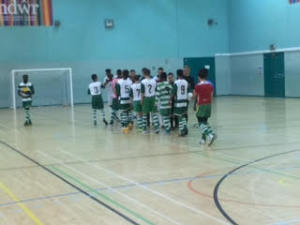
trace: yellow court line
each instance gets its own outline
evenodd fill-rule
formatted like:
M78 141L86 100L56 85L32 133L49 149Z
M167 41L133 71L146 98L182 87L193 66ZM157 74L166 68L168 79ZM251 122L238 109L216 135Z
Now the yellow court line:
M10 188L7 188L4 184L0 182L0 187L13 201L17 202L17 204L37 225L43 225L43 223L35 216L33 212L29 211L31 210L29 209L24 205L26 204L21 203L19 199L8 189Z

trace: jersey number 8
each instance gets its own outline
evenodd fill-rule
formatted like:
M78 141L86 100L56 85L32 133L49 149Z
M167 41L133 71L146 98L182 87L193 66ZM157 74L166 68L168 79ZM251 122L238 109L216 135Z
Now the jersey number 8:
M148 85L149 93L150 95L152 92L152 85L150 84Z
M181 93L183 96L186 92L186 90L185 86L181 86Z

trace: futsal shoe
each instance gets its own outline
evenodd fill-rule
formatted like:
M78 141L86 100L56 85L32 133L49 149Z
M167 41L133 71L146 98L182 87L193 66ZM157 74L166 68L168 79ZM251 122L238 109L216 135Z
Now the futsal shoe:
M216 139L216 135L215 134L212 134L208 135L208 146L211 146L213 144Z
M127 127L126 127L122 128L123 135L124 134L128 134L129 132L129 128Z
M149 130L143 130L143 133L141 134L146 135L150 133Z
M143 133L143 129L142 128L138 128L137 131L139 133Z
M188 135L189 131L187 127L186 126L184 133L186 134L184 135Z
M186 136L186 132L181 132L177 135L180 137L185 137Z
M133 123L130 123L128 127L130 131L133 130L134 126Z
M201 139L199 144L201 145L205 145L206 143L207 142L203 139Z
M159 134L160 132L160 128L158 127L153 127L153 129L155 133L155 134Z
M108 125L108 121L107 123L106 119L103 119L103 121L106 127Z
M32 127L32 121L30 119L28 123L30 127L31 125Z
M25 127L29 126L29 121L25 121L24 125Z

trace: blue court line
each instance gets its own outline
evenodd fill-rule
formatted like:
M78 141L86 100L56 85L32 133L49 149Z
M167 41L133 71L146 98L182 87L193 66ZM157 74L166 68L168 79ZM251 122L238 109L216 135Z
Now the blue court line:
M300 221L300 219L294 219L296 220L291 220L283 222L279 222L272 225L292 225L297 223L298 225Z
M153 185L162 185L176 183L180 183L186 181L195 180L206 179L210 179L222 176L222 174L218 175L213 175L201 177L193 177L177 178L173 179L150 182L139 183L142 185L148 186ZM56 198L69 197L67 196L77 195L81 193L79 192L71 192L69 193L61 194L36 198L27 199L19 201L22 203L25 203L38 201ZM99 188L94 190L101 191L112 191L111 189L115 190L122 189L128 189L133 188L137 186L136 184L126 184L128 185L123 185L115 186L108 188ZM15 202L7 202L9 203L4 203L0 204L0 207L10 206L13 205L18 204Z
M164 185L177 183L186 182L192 180L197 181L195 180L208 179L212 179L217 178L221 176L223 176L223 174L218 174L214 175L210 175L199 177L190 177L178 178L162 180L158 181L146 182L140 183L140 185L148 186L155 185ZM56 195L33 198L22 200L21 199L20 203L24 203L33 202L51 199L67 197L75 195L82 194L79 192L71 192L67 193L61 194ZM94 190L101 191L108 191L124 189L129 189L133 188L137 186L136 184L125 184L127 185L123 185L113 186L109 188L100 188ZM17 202L9 202L5 203L0 203L0 208L17 204ZM243 176L249 174L256 174L259 172L247 172L245 173L231 175L234 176ZM279 170L287 170L300 169L300 165L299 167L281 168L276 168ZM262 170L260 173L264 173Z

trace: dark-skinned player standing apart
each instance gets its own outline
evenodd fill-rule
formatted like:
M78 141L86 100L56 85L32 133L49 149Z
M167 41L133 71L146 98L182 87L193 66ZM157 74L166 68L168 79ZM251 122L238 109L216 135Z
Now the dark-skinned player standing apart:
M31 118L30 109L32 105L32 97L35 93L33 84L30 82L29 81L29 77L26 73L24 76L23 74L23 82L20 83L18 87L18 94L22 99L23 109L24 107L25 113L25 121L24 126L31 126L32 124Z

